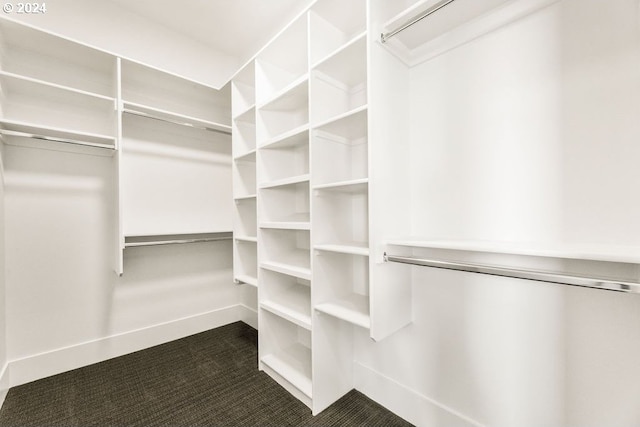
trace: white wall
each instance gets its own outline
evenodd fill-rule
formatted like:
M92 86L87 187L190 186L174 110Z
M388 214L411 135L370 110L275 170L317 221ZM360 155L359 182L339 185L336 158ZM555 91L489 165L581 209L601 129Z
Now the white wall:
M127 11L108 1L53 0L47 2L47 13L38 15L20 14L11 14L10 18L34 25L39 28L65 36L130 59L136 60L217 88L222 87L240 65L237 58L219 52L202 42L170 29L137 14Z
M7 344L12 386L44 376L209 329L239 319L235 309L240 300L238 288L232 281L232 253L230 241L129 249L125 250L124 275L119 279L113 271L114 195L113 158L10 146L5 146L5 163Z
M413 235L453 239L588 243L640 244L640 192L635 188L640 181L640 119L640 1L565 0L418 66L411 71L412 166ZM640 408L637 404L640 373L639 297L630 295L407 266L413 269L413 324L380 343L373 343L363 333L356 342L358 371L370 376L358 386L420 425L555 426L631 426L640 423ZM386 389L368 386L374 376Z
M4 189L4 147L0 143L0 405L2 405L8 386L8 376L5 375L6 364L7 360L6 325L5 281L5 227L6 229L5 216Z

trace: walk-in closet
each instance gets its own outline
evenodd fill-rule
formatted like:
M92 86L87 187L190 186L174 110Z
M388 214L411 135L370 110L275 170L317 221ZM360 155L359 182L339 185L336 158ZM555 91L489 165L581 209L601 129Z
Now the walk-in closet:
M639 0L252 0L169 3L155 0L58 0L27 4L7 0L0 19L0 425L343 425L627 427L640 424L640 331L640 166L640 4Z

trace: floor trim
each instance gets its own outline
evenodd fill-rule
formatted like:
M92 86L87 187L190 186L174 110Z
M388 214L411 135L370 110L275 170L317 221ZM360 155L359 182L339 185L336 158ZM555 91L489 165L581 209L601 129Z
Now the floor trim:
M238 321L244 321L245 311L242 305L238 304L183 318L119 334L10 361L5 371L9 388L78 368L182 338Z
M9 364L5 363L0 374L0 409L4 403L9 387L9 377L8 373L9 373L8 365Z
M239 306L241 310L241 319L245 323L257 330L258 330L258 311L244 304L240 304Z
M423 395L372 369L354 361L355 388L370 398L411 423L415 425L428 426L485 427L484 425L428 397Z

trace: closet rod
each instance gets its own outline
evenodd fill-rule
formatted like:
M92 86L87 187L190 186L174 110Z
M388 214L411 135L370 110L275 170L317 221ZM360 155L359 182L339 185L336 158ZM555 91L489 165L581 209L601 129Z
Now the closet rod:
M426 10L412 18L407 21L393 30L386 33L381 33L381 42L384 43L391 38L397 34L401 32L425 18L436 12L442 8L453 2L455 0L442 0L435 4Z
M192 243L207 242L228 240L232 240L232 236L222 236L218 237L197 238L183 239L172 239L152 241L129 242L125 242L125 248L129 247L152 246L164 245L175 244L183 244Z
M28 138L56 142L82 146L86 146L99 148L115 150L115 147L107 144L94 143L76 140L48 136L4 129L0 129L0 134L11 136L25 137Z
M231 135L231 131L225 131L213 128L203 125L199 125L187 122L178 121L156 116L150 114L135 110L129 109L123 109L123 112L126 113L138 116L170 123L194 128L208 131L215 132L227 135Z
M530 280L566 285L632 293L640 293L640 283L630 282L614 281L600 278L576 276L537 270L530 270L475 264L464 263L420 258L415 257L391 255L384 253L384 262L392 262L452 270Z

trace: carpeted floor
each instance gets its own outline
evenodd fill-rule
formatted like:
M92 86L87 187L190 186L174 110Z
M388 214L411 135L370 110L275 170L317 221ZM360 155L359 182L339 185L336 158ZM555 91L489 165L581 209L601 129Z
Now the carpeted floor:
M9 392L0 413L0 426L304 426L410 426L406 422L356 391L352 391L315 418L307 407L289 394L264 373L257 370L257 331L240 321L226 326L131 354L13 388Z

